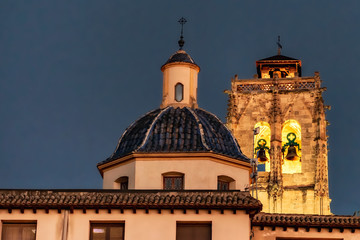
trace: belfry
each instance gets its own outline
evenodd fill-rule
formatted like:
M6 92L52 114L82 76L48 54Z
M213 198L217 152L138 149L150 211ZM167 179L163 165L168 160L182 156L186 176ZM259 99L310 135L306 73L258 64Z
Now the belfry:
M328 186L328 177L327 136L326 127L328 123L325 117L325 111L330 108L324 104L322 93L326 88L322 87L319 73L315 72L314 76L308 77L302 77L301 68L301 60L281 55L281 46L278 41L278 54L273 56L256 61L256 68L257 72L252 79L238 79L237 74L231 81L231 91L227 91L229 98L227 124L237 139L243 151L247 156L258 159L258 168L257 193L263 205L263 211L271 213L331 214ZM252 188L257 187L253 183Z

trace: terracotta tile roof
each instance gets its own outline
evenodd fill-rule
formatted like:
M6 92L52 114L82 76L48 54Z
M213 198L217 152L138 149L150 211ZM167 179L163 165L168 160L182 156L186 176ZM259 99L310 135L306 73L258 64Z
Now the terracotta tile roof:
M250 161L242 152L239 145L227 127L214 115L202 109L198 108L194 109L186 107L182 108L166 107L168 108L154 110L146 114L127 128L121 138L115 151L109 158L104 161L99 163L98 166L111 161L115 160L132 153L154 153L187 152L211 152L220 154L243 161L248 162Z
M203 191L199 190L187 191L168 191L156 190L152 191L142 190L130 190L126 191L114 190L0 190L0 209L24 209L28 208L43 209L56 209L63 208L82 209L86 208L91 209L97 209L101 208L110 209L119 208L124 209L128 208L133 209L220 209L243 210L251 211L256 213L261 211L262 205L259 201L251 197L248 192L234 191Z
M360 217L348 216L326 215L289 214L279 214L259 213L253 218L252 223L255 226L267 226L292 227L309 227L332 228L360 228Z

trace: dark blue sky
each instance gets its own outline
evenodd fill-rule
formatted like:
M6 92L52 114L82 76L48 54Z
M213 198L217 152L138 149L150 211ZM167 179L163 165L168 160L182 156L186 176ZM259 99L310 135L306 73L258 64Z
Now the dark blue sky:
M114 1L74 0L70 1L36 0L1 0L0 6L0 188L101 188L102 179L96 168L97 163L107 158L113 151L121 134L129 124L145 113L159 106L161 101L162 81L161 66L176 49L180 29L177 21L182 15L189 21L185 26L185 49L201 67L199 78L199 106L225 119L228 98L222 91L230 88L230 78L237 73L240 78L251 78L256 71L254 61L276 54L276 38L281 35L283 47L282 54L303 60L303 76L312 76L315 71L319 71L324 85L329 90L324 94L326 103L332 107L327 116L331 124L329 128L329 164L330 192L333 212L337 214L351 214L356 210L360 210L360 193L357 186L360 182L359 165L359 128L360 118L359 105L360 85L358 73L360 60L359 1L331 1L327 0L307 1L156 1Z

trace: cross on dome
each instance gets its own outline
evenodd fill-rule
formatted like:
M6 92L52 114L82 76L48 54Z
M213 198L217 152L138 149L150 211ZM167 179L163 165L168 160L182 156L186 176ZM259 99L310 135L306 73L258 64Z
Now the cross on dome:
M188 21L183 17L181 17L178 22L181 24L181 33L180 40L178 42L180 48L178 49L182 50L183 47L185 42L183 39L183 28L184 24Z

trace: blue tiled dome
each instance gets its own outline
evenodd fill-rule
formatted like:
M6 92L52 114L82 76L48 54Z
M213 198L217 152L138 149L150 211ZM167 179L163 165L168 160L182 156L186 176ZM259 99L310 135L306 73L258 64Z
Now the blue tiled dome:
M166 107L167 108L154 110L146 114L129 126L123 134L114 153L106 160L100 164L114 160L132 153L159 153L182 152L211 152L220 154L248 162L249 160L241 151L239 146L236 140L224 124L214 115L202 109L195 109L187 107L182 108Z
M198 66L195 62L190 55L183 50L178 50L172 55L170 57L163 66L170 63L175 63L175 62L179 63L183 62L184 63L190 63L195 65Z

